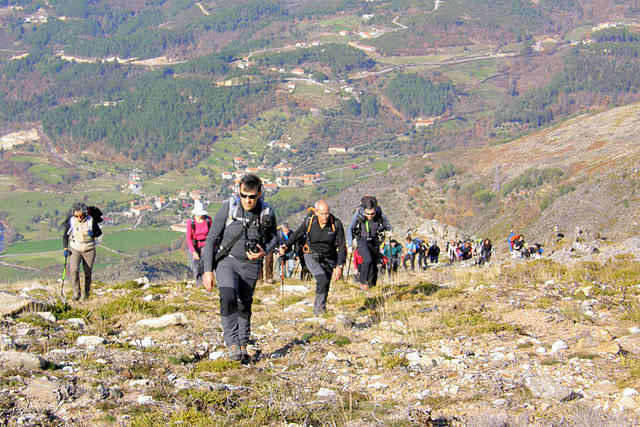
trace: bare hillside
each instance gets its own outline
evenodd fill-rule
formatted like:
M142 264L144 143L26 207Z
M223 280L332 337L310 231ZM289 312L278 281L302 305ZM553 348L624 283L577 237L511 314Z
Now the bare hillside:
M604 112L582 115L550 128L502 145L438 152L409 160L404 167L388 175L382 180L387 186L379 197L393 207L388 211L396 223L406 226L418 226L427 219L433 219L462 228L468 233L500 238L514 228L543 240L549 239L556 224L561 231L572 231L578 226L592 232L617 239L636 234L640 231L637 212L640 205L637 193L640 183L640 149L637 144L637 135L640 130L640 104L633 104ZM443 178L439 174L441 168L449 163L454 167L455 175Z

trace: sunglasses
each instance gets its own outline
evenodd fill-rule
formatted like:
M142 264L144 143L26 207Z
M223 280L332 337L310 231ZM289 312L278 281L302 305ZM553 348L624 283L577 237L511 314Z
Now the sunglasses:
M241 192L240 191L239 196L244 199L249 199L254 200L258 198L258 194L245 194Z

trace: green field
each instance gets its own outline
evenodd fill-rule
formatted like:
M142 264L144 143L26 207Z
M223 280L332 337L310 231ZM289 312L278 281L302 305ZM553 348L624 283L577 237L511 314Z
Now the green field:
M498 61L494 59L488 59L453 65L445 66L440 69L442 73L452 80L454 84L467 84L480 82L489 77L498 73Z
M167 230L149 229L144 230L131 230L105 234L103 238L103 244L107 247L134 256L136 251L163 246L169 246L172 242L181 239L185 236L181 233Z
M37 241L28 241L16 243L10 246L5 252L5 254L24 254L48 252L58 250L62 251L62 236L58 239L54 239Z
M25 271L13 268L0 265L0 284L9 284L15 282L21 281L28 280L39 277L41 274L37 272Z

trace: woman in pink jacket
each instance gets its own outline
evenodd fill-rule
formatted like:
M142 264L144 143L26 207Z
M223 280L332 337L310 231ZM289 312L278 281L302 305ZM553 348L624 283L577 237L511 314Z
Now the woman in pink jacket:
M201 258L201 250L205 245L207 236L213 222L211 217L209 217L207 211L201 206L196 206L192 212L192 218L187 220L186 227L186 238L188 250L189 260L196 286L198 287L202 285L203 266Z

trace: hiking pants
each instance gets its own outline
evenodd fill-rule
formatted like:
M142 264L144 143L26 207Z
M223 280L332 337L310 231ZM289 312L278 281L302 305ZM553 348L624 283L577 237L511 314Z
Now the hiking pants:
M403 264L403 268L406 270L408 269L407 266L407 261L409 260L411 265L411 269L412 271L414 270L415 258L416 254L414 253L409 253L404 256Z
M378 271L377 266L380 257L378 249L379 245L377 241L368 242L365 240L359 240L357 245L358 251L363 260L359 267L359 275L360 283L369 285L370 286L375 286L377 281L377 275Z
M71 254L69 258L69 267L71 278L71 283L73 291L73 297L77 300L81 298L87 299L89 295L92 277L92 270L96 255L96 248L85 251L78 251L74 249L71 249ZM84 275L84 285L81 285L79 276L80 264L82 264Z
M437 264L438 262L439 256L437 255L431 255L430 258L430 262L434 264Z
M250 338L250 331L251 309L254 290L262 264L238 260L230 255L220 261L216 269L216 280L220 298L220 311L225 345L229 347L233 345L246 345Z
M273 277L274 257L273 252L267 254L264 258L264 274L263 281L266 282L271 282L273 281Z
M424 252L419 252L418 255L418 264L419 270L424 270L428 267L427 263L427 259Z
M331 279L333 271L333 267L312 254L304 254L305 262L307 267L316 281L316 293L313 310L316 315L324 313L326 310L326 306Z
M193 253L189 250L187 250L189 260L189 264L191 268L193 279L195 281L195 285L198 287L202 285L202 278L204 271L204 267L202 258L196 259L193 257ZM199 255L201 252L199 250Z
M284 269L285 274L284 275L285 278L291 278L296 265L294 259L285 256ZM278 258L278 262L275 266L278 277L281 275L282 263L282 258Z
M387 265L387 269L390 276L391 274L392 273L397 273L399 267L400 261L398 257L391 257L388 262Z

